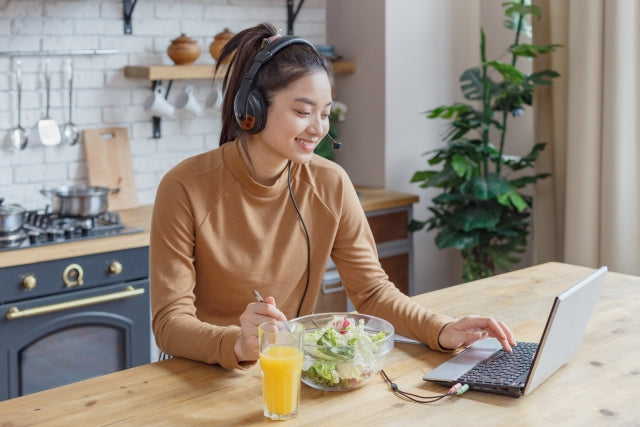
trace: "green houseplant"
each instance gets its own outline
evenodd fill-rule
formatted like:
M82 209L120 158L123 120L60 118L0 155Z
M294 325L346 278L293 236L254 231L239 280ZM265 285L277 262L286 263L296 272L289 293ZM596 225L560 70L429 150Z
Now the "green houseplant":
M515 67L519 57L530 58L553 51L558 45L537 45L521 43L521 37L529 28L527 20L529 16L541 17L541 9L524 0L503 3L506 18L503 24L515 32L515 40L507 49L512 61L508 63L486 59L485 34L481 29L480 66L465 70L460 77L462 96L470 102L441 106L427 112L428 119L445 119L449 121L444 137L445 147L427 152L429 166L438 168L415 172L411 180L422 188L436 188L442 191L432 199L432 205L428 208L432 216L425 221L413 220L409 227L413 231L422 229L437 230L435 241L438 248L454 248L460 250L464 262L462 274L464 280L468 281L493 275L497 269L507 269L519 260L519 254L525 251L529 232L532 198L521 190L550 174L531 172L535 161L544 147L545 143L536 143L528 154L522 157L504 154L508 117L522 115L525 105L531 105L533 91L540 85L548 85L560 74L550 69L527 74Z

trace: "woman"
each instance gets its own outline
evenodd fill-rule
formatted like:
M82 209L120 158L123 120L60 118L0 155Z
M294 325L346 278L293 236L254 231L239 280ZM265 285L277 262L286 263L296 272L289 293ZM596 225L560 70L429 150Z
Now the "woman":
M458 320L428 311L410 300L391 283L379 263L372 234L355 191L343 168L312 153L328 131L332 89L331 65L305 40L290 36L280 37L273 25L261 24L238 33L226 45L217 64L229 64L223 83L225 89L220 148L187 159L168 172L158 187L151 228L151 295L154 332L159 349L169 354L217 364L233 370L258 360L257 325L269 319L284 320L313 312L329 256L333 259L349 297L358 311L390 320L398 333L420 340L433 349L449 351L489 336L499 339L508 352L515 341L507 326L488 317L465 317ZM268 296L264 302L254 302L252 290Z

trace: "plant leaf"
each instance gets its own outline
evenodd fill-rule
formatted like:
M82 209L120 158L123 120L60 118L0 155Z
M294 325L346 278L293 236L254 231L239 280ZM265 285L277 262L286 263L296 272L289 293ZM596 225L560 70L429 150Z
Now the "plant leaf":
M468 69L463 72L459 79L461 83L461 89L463 96L467 99L474 101L481 100L482 98L483 88L482 75L480 69L477 67L473 67Z
M489 205L484 204L482 205L473 205L465 207L452 215L450 222L457 229L467 232L476 229L483 229L494 230L500 219L501 208L495 204Z
M552 85L552 78L556 78L561 75L557 72L552 70L544 70L533 73L528 76L528 80L535 84L540 85Z
M488 198L492 198L500 195L508 193L512 188L505 178L501 176L494 173L490 173L487 178L487 193Z
M524 76L522 72L515 67L509 64L505 64L499 61L491 61L487 64L500 73L503 78L511 84L518 85L524 80Z
M540 54L543 54L553 52L558 47L563 46L558 44L545 45L523 44L513 46L509 47L508 51L514 55L528 57L536 57Z
M448 226L444 226L437 235L435 241L436 245L440 250L449 247L461 250L471 247L477 246L479 242L477 235L460 232L454 228Z

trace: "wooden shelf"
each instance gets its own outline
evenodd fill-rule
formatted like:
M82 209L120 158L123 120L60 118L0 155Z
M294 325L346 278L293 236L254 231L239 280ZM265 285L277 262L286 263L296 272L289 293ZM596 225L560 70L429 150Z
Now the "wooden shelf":
M213 73L214 65L159 65L155 66L126 66L124 72L126 77L135 78L140 78L152 81L163 80L207 79L213 79ZM354 62L344 61L333 61L334 74L346 74L355 72L356 67Z

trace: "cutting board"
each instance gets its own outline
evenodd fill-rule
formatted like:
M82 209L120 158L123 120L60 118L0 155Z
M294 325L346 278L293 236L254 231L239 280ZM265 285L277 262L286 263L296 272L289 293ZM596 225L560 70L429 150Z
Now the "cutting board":
M89 185L107 187L112 189L119 188L119 192L109 194L108 210L119 210L139 207L135 185L128 132L127 128L115 127L112 128L83 129L83 136L88 172L88 179Z

